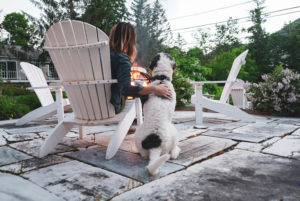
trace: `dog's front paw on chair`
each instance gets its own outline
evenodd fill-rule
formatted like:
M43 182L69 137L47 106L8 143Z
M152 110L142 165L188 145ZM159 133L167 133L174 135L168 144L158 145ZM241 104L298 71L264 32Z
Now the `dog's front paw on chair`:
M172 149L171 153L171 157L172 161L173 159L177 159L177 157L178 157L181 150L177 145L174 149Z

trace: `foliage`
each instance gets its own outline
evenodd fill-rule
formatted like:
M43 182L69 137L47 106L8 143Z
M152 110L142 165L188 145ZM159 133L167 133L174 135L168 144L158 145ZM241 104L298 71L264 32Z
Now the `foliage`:
M23 116L25 114L30 111L30 108L26 105L18 103L15 99L11 98L9 98L6 96L0 96L0 120L4 120L12 118L19 118Z
M269 61L268 61L270 66L282 65L287 68L294 69L299 72L300 72L300 59L299 61L300 55L300 22L296 23L291 23L287 25L284 26L280 31L270 35L268 38L267 48L268 50L268 54L267 56Z
M30 110L33 110L41 106L40 102L38 98L34 92L32 92L26 95L20 96L15 97L16 100L18 104L23 104L29 107Z
M225 52L223 52L212 61L209 66L212 70L212 80L227 80L227 78L231 69L234 59L244 51L245 51L245 47L239 47L241 48L236 48L231 51ZM249 52L246 58L246 64L242 66L238 75L238 78L248 81L256 81L257 79L258 74L256 70L257 68L254 61L251 59L251 55Z
M251 86L250 91L254 94L249 98L253 104L254 109L270 112L277 114L284 115L298 115L299 117L300 111L300 74L293 72L287 68L283 70L282 66L277 66L273 72L269 74L262 75L262 78L264 81L257 84L255 83Z
M191 97L194 92L194 90L192 84L176 70L175 71L173 75L173 79L172 81L176 94L176 106L183 106L189 103L190 103Z
M13 44L21 46L26 48L27 47L31 45L30 42L31 34L33 31L33 25L29 25L29 20L25 18L25 16L24 15L19 13L13 12L14 13L7 14L4 19L2 23L3 27L6 31L10 33L10 39Z
M272 71L272 67L268 65L267 55L267 51L268 52L266 47L268 34L266 32L261 25L266 21L263 17L263 11L264 7L262 6L265 1L266 0L253 0L256 6L253 10L250 10L250 16L251 20L253 23L253 25L247 29L250 34L248 47L253 59L254 59L256 63L259 68L258 70L261 74L266 73L268 73Z
M9 97L13 96L17 96L29 94L29 92L24 88L18 87L8 82L9 83L3 84L2 93L4 95Z
M44 42L44 37L46 32L50 26L60 21L67 20L77 20L84 21L90 24L97 26L101 29L108 34L112 26L122 20L126 19L128 12L125 6L125 0L113 0L109 1L103 0L30 0L33 4L35 6L40 9L41 13L40 18L36 18L32 16L28 13L23 12L30 20L33 25L34 25L35 29L33 34L36 36L35 42L37 45L39 50L42 50L39 60L44 63L49 57L48 53L43 50Z
M216 44L214 50L217 54L223 51L228 51L232 50L232 49L240 46L241 44L240 40L238 37L240 33L240 31L237 25L237 20L233 20L232 17L230 17L226 24L216 25L216 34L214 35L214 39L211 41L214 42Z
M163 43L167 41L170 31L170 27L168 22L166 18L165 11L162 6L158 0L156 0L152 6L148 2L148 0L133 0L131 7L133 11L132 18L131 20L135 23L137 35L137 48L138 52L136 60L138 64L144 66L148 66L154 55L163 50Z
M175 89L177 97L177 105L180 106L190 103L190 98L194 91L190 82L191 80L196 81L203 81L212 73L211 68L206 67L201 65L199 58L195 57L203 55L197 48L190 50L192 51L184 52L179 48L174 46L173 48L169 48L165 49L165 52L169 53L175 60L177 64L176 70L173 76L173 82ZM204 85L203 90L204 93L208 92L208 93L212 94L218 91L216 84L211 84L209 85Z
M126 1L127 0L109 0L111 1L103 0L90 0L87 4L83 14L81 18L79 18L83 21L98 27L107 34L109 34L110 30L111 30L112 26L127 18L129 14L129 13L125 5Z

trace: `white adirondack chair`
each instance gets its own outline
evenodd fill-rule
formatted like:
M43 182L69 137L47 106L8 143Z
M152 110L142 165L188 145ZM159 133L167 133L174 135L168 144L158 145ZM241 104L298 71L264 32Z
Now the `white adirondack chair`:
M255 118L245 112L234 106L227 103L232 86L236 79L242 65L246 63L245 60L248 50L246 50L237 57L234 61L228 77L226 81L206 81L192 82L195 87L195 95L192 96L191 102L195 104L196 118L196 124L200 126L203 122L203 114L202 109L205 108L224 114L243 121L251 122L255 122ZM212 100L207 98L202 95L202 85L211 83L225 83L224 89L223 89L220 100Z
M25 62L20 63L22 69L25 74L31 85L30 89L34 90L42 106L28 113L21 118L16 122L16 125L22 125L35 120L40 120L45 119L54 115L57 113L58 117L58 121L61 121L63 117L64 111L70 109L71 107L70 103L68 99L63 99L60 103L61 90L62 90L60 86L48 86L47 82L41 69L29 63ZM50 89L56 90L57 102L54 102Z
M249 109L250 105L248 101L247 100L247 96L246 91L244 87L244 81L240 79L236 79L238 80L233 84L230 94L232 98L233 104L235 106L244 109Z
M113 106L110 102L111 95L110 86L118 81L111 79L110 52L109 49L109 39L107 35L99 29L89 24L78 21L64 21L52 25L46 33L45 48L49 53L68 96L74 112L74 117L69 119L65 119L56 126L46 139L40 150L40 158L50 153L60 141L75 125L86 126L94 126L104 124L119 123L117 129L113 134L110 140L106 153L106 158L109 159L115 155L136 116L138 124L142 122L141 103L139 99L127 101L125 107L121 113L115 115L115 111Z

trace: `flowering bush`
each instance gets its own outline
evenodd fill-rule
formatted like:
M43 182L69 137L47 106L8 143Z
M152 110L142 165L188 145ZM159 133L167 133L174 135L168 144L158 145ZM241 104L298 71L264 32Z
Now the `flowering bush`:
M289 115L293 116L300 115L300 74L293 72L287 68L285 69L278 65L272 73L262 75L263 82L257 84L255 83L249 87L252 94L249 98L253 104L253 108L259 110L270 112L283 115Z
M172 82L176 93L176 106L183 106L189 103L190 103L191 97L194 92L194 90L192 84L190 84L189 80L185 78L180 74L176 71L174 73Z

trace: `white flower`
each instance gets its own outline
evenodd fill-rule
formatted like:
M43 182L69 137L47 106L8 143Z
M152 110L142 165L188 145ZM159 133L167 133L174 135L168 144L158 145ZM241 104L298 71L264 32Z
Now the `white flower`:
M268 79L268 75L267 74L263 74L265 75L262 75L262 79L266 81Z
M279 90L283 88L283 84L279 82L277 85L279 86L277 87Z
M180 101L185 104L187 103L187 100L183 98L181 98Z

